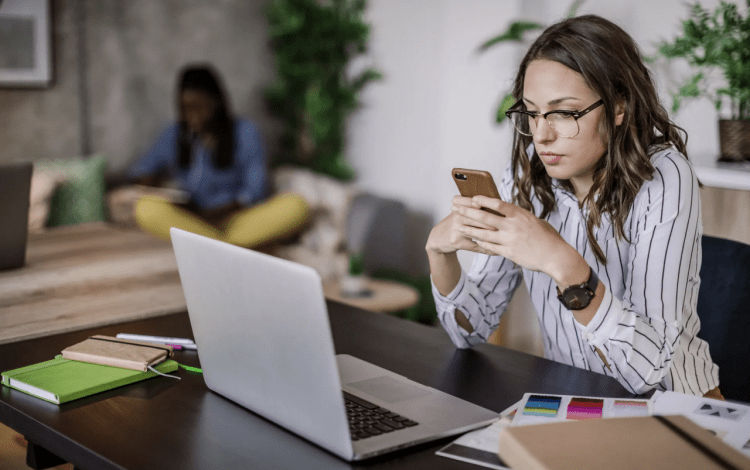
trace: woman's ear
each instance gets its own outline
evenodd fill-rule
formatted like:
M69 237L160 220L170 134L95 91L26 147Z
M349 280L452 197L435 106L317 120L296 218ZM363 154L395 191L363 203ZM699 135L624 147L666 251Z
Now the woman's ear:
M617 126L621 125L624 119L625 109L625 104L623 100L618 100L615 107L615 125Z

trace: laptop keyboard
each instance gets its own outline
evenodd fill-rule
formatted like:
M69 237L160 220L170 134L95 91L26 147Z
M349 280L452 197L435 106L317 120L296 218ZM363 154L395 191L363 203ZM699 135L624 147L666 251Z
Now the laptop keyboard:
M350 431L351 436L354 441L395 431L418 425L418 423L358 397L344 391L344 399L349 421Z

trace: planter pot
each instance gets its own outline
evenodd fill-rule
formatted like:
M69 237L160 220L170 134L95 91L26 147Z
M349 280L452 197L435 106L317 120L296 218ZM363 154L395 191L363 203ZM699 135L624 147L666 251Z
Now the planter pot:
M719 161L750 161L750 121L744 120L719 120L719 132L721 156Z

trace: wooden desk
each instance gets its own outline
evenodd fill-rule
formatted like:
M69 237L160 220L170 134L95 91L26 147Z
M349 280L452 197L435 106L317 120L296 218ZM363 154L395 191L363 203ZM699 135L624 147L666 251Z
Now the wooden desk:
M414 288L408 285L392 281L373 279L367 280L367 294L360 296L349 296L342 294L340 285L337 281L332 281L324 283L324 291L327 298L363 309L378 312L394 312L408 308L417 304L419 300L419 292Z
M443 468L477 470L476 466L436 456L434 452L454 438L449 438L360 464L350 464L208 390L201 375L178 370L182 380L155 378L57 406L5 387L0 387L0 421L26 436L28 440L84 470L132 470L279 469L321 469L380 468L417 470ZM336 302L328 301L336 353L348 353L427 385L499 412L520 400L526 391L593 396L628 397L626 390L612 378L488 344L465 350L457 350L442 329L407 321L386 315L378 315ZM64 348L94 334L112 335L122 332L184 337L193 337L187 315L182 313L15 343L0 345L0 370L4 371L49 359ZM175 359L182 364L200 366L198 353L183 350L176 352Z

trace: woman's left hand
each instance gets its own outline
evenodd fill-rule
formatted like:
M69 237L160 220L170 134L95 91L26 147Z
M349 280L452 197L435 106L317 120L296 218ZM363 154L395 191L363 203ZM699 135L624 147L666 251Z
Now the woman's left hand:
M460 232L475 240L480 247L487 251L504 257L529 270L544 272L554 278L565 257L574 256L571 250L580 257L573 247L568 244L551 224L517 205L505 202L499 199L476 195L472 200L472 207L459 206L453 209L457 212L467 218L495 228L495 231L464 225L458 228ZM480 209L484 207L499 212L506 217L495 215Z

